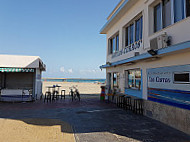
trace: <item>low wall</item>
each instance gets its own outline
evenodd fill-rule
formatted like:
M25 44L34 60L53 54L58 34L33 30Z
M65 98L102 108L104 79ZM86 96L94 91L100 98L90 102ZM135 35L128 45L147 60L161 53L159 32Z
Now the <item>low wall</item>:
M167 105L151 101L145 100L144 101L144 115L153 119L157 120L170 126L181 131L190 135L190 110L183 109Z
M148 117L159 121L174 128L183 132L189 135L190 135L190 110L184 109L183 109L176 107L159 103L147 100L143 100L143 110L144 110L143 114ZM113 103L116 103L116 96L112 97L113 96L109 96L109 101ZM131 96L132 100L132 106L133 104L133 100L137 98L138 97Z

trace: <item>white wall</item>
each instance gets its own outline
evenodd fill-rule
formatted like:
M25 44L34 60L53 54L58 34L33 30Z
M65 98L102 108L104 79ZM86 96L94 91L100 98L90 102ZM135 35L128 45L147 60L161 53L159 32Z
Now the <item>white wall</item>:
M36 73L35 78L36 82L35 80L35 97L37 94L37 99L39 99L42 93L42 84L41 77L41 73L40 69L36 69Z
M150 40L166 32L167 32L168 35L172 37L172 45L187 41L190 41L190 26L189 28L190 22L190 17L176 23L165 28L160 31L153 33L153 8L155 1L157 4L160 0L138 0L138 2L134 3L133 7L127 11L128 12L123 15L125 16L120 17L120 20L119 20L111 27L107 33L107 54L108 52L108 39L112 36L117 32L119 31L119 50L120 50L125 47L124 46L124 34L123 27L131 21L138 15L142 13L143 17L143 47L137 50L132 51L128 53L118 57L112 58L112 55L107 55L107 62L114 62L128 58L129 58L134 56L134 52L138 51L141 54L147 52L150 46Z
M146 99L147 99L147 69L151 68L155 68L171 66L183 65L187 65L190 64L190 52L187 52L187 50L184 51L176 54L163 56L158 59L151 61L151 59L147 60L148 61L143 61L137 62L132 65L120 65L115 67L107 68L107 73L119 72L120 74L120 78L119 87L124 94L125 86L125 70L133 69L138 68L142 69L143 85L143 98Z

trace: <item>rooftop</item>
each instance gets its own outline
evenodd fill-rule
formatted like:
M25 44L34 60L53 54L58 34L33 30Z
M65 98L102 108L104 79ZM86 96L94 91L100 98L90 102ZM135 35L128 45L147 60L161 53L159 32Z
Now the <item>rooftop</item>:
M18 68L41 68L41 70L45 70L46 68L45 64L42 61L39 56L29 56L13 55L0 55L0 67Z

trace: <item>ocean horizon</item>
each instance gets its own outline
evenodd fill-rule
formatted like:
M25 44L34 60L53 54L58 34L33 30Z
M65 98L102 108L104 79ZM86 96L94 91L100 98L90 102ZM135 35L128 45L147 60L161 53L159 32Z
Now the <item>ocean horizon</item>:
M106 79L95 79L81 78L42 78L42 81L53 82L74 82L89 83L105 83Z

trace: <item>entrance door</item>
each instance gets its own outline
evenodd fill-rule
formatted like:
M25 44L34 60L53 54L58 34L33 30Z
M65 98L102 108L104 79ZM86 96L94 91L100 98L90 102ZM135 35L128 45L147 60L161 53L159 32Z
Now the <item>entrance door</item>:
M107 93L111 93L111 83L112 85L111 81L112 81L111 77L111 73L107 73Z

